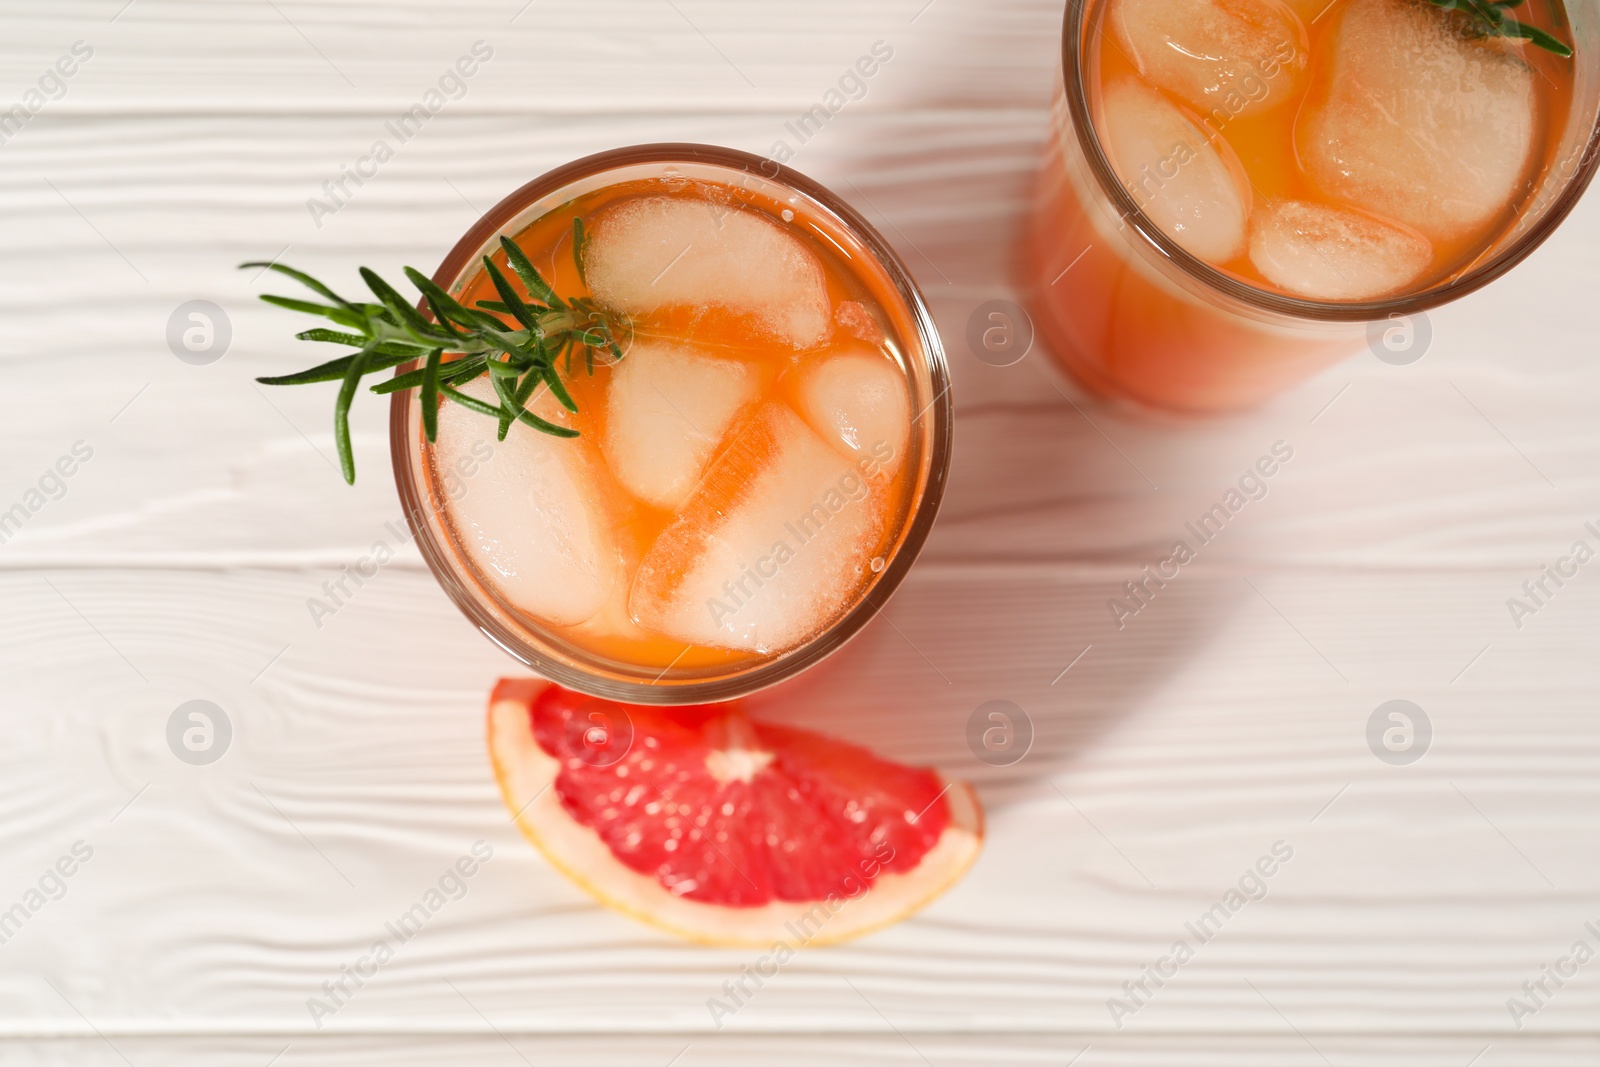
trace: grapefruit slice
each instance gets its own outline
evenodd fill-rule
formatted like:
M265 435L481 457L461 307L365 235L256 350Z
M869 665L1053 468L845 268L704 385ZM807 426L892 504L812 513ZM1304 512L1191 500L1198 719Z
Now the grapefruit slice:
M864 749L800 729L751 722L735 704L655 709L590 698L535 680L503 679L491 694L487 739L497 780L518 825L551 863L604 904L681 936L708 943L795 947L841 941L898 921L926 905L959 879L976 858L982 839L982 812L971 786L878 758Z

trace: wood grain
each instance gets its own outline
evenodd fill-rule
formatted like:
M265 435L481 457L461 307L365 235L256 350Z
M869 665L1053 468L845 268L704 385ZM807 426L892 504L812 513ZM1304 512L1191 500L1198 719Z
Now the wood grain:
M884 1026L884 1034L833 1035L789 1034L764 1037L610 1034L602 1037L530 1035L502 1029L498 1035L485 1026L483 1035L418 1035L399 1040L373 1035L301 1037L233 1036L186 1038L116 1036L16 1042L35 1063L81 1067L123 1067L159 1056L176 1067L258 1067L281 1055L280 1063L315 1062L342 1067L452 1063L579 1063L607 1067L673 1063L678 1067L703 1067L708 1064L758 1062L786 1067L838 1060L869 1067L961 1063L995 1064L999 1067L1054 1067L1073 1062L1104 1067L1271 1067L1356 1062L1382 1067L1421 1064L1456 1065L1468 1063L1538 1063L1561 1067L1585 1067L1593 1062L1596 1045L1590 1039L1513 1037L1490 1044L1472 1037L1362 1039L1341 1035L1230 1036L1182 1035L1141 1037L1105 1036L1091 1042L1046 1035L897 1035Z

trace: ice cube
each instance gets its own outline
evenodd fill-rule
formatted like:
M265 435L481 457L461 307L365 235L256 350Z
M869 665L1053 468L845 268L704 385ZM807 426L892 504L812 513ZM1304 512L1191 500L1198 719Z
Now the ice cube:
M1116 38L1145 77L1194 106L1216 131L1240 115L1261 111L1290 99L1298 92L1308 66L1309 54L1305 29L1294 12L1278 0L1114 0L1108 16Z
M1463 36L1456 16L1409 0L1351 0L1340 15L1328 59L1326 99L1313 98L1302 113L1297 129L1298 152L1308 176L1325 192L1418 229L1435 241L1466 236L1507 209L1527 178L1536 125L1536 98L1531 68L1504 42Z
M514 606L546 622L571 626L595 616L618 580L618 552L595 486L602 471L592 445L585 440L556 438L523 424L513 424L504 442L496 442L496 421L447 400L440 405L434 462L444 484L448 470L460 478L461 492L443 494L448 519L471 564ZM528 409L551 422L570 426L570 417L543 388ZM462 391L490 403L499 403L486 375L464 386Z
M611 373L603 450L613 472L625 488L646 502L666 509L682 506L740 408L754 399L758 388L755 371L741 362L715 357L687 345L638 340Z
M814 430L870 476L892 476L904 459L911 426L910 400L905 375L886 355L863 346L803 365L799 371L803 376L800 388L801 411Z
M846 607L869 574L869 560L876 552L883 532L878 503L865 477L783 404L769 402L735 427L728 449L714 462L682 514L664 531L642 560L630 597L631 612L642 626L693 644L767 653L793 647L823 628Z
M860 301L840 301L835 314L836 321L848 334L870 345L878 345L884 341L884 333L872 313Z
M603 211L593 224L586 259L586 275L593 294L604 303L635 316L666 307L717 307L752 318L762 331L800 349L813 347L826 340L831 332L831 308L821 261L801 241L755 210L717 204L706 200L658 197L633 199Z
M1289 201L1256 208L1250 238L1250 260L1268 281L1292 293L1320 300L1366 300L1394 293L1416 279L1432 263L1432 244L1418 233L1353 210L1295 201Z
M1250 200L1248 182L1234 152L1224 141L1209 139L1199 126L1157 91L1130 78L1112 83L1103 95L1101 132L1116 170L1130 194L1150 219L1192 255L1212 263L1224 263L1244 253Z

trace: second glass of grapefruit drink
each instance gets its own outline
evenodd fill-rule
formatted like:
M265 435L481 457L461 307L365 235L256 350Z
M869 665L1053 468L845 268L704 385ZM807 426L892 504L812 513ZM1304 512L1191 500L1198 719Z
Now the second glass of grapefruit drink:
M1057 359L1084 385L1106 396L1177 412L1213 412L1252 406L1376 338L1402 363L1412 316L1485 285L1528 255L1570 211L1596 169L1600 66L1588 43L1600 29L1597 0L1529 0L1515 4L1418 0L1067 0L1061 80L1027 258L1033 309Z

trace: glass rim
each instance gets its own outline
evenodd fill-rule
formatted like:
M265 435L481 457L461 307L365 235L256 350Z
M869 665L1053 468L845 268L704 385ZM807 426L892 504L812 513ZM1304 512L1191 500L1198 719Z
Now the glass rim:
M390 413L391 463L406 522L430 571L454 603L478 629L520 663L557 684L592 696L641 704L682 705L724 701L748 695L798 675L838 650L875 617L899 586L923 548L942 501L951 463L954 415L948 364L934 318L908 269L888 243L862 215L821 184L774 160L736 149L693 143L651 143L617 148L585 156L544 173L504 197L461 236L431 277L448 290L482 248L529 206L584 179L629 165L697 163L740 171L804 195L834 217L881 268L895 295L902 300L914 334L904 339L919 344L933 398L917 417L933 419L927 438L926 471L892 556L849 611L804 644L744 669L735 665L723 677L677 682L663 681L670 667L653 681L636 680L575 665L577 657L561 656L528 640L539 635L532 624L516 629L484 604L482 594L459 580L456 568L470 570L427 520L435 511L413 468L412 454L419 427L411 389L393 394ZM415 361L396 368L396 376L419 365Z
M1600 113L1595 119L1576 165L1565 186L1528 230L1492 257L1446 283L1413 294L1376 300L1343 302L1310 300L1267 290L1237 278L1187 252L1146 216L1117 176L1090 115L1081 44L1083 25L1093 6L1107 0L1066 0L1062 39L1062 73L1066 102L1080 147L1104 195L1112 201L1124 223L1141 237L1145 246L1203 284L1253 308L1305 320L1331 323L1372 321L1415 314L1444 304L1480 289L1521 263L1557 229L1577 204L1600 165Z

